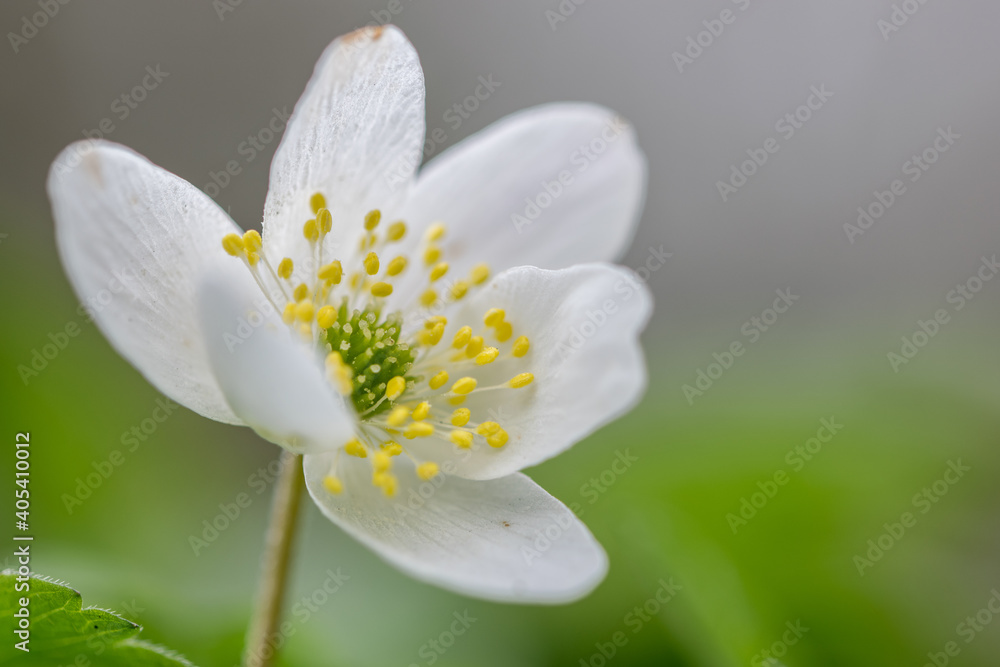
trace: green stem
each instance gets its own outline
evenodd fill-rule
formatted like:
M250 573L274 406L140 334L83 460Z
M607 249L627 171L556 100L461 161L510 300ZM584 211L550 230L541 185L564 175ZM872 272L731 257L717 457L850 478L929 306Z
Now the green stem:
M304 484L301 456L283 450L281 471L276 483L269 525L267 531L259 586L255 608L248 630L243 663L244 667L268 667L273 664L277 650L271 643L277 632L286 588L292 547Z

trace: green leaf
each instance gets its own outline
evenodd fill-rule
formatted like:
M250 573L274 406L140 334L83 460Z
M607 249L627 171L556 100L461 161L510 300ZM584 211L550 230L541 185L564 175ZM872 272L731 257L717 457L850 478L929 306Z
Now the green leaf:
M141 629L139 625L107 610L82 607L82 597L79 592L61 583L35 575L25 580L9 569L0 574L0 626L6 629L3 636L14 639L0 643L0 664L49 665L60 663L98 667L194 667L189 661L172 652L137 638ZM22 640L13 633L19 628L21 599L28 599L30 634L26 653L16 646Z

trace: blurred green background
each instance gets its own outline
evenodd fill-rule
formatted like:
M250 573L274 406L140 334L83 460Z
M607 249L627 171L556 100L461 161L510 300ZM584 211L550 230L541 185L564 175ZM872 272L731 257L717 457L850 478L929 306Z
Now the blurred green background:
M951 640L961 649L950 665L994 665L1000 652L1000 620L988 612L967 626L1000 587L1000 477L999 280L957 311L945 296L1000 247L996 179L998 84L997 8L985 2L926 6L887 41L876 26L893 5L852 1L834 7L706 2L668 8L652 2L586 3L555 29L546 14L560 3L515 2L479 7L465 3L404 0L397 21L416 44L427 72L429 129L490 71L507 87L449 137L448 145L517 108L556 99L590 99L617 108L634 121L651 166L649 202L636 243L623 264L641 266L652 244L675 254L651 279L658 311L644 337L652 382L638 409L529 475L579 513L610 554L611 574L591 597L564 608L502 606L456 596L406 579L331 525L307 502L289 606L321 587L330 568L350 579L314 612L289 615L295 629L282 654L286 665L603 665L615 632L623 633L608 665L759 665L769 650L785 665L923 665ZM4 53L3 177L0 181L0 284L4 285L0 393L6 432L32 432L35 546L34 568L81 589L85 603L115 609L143 623L146 637L180 651L200 666L235 665L250 608L271 487L258 482L279 451L247 430L222 426L180 408L130 452L122 437L151 418L159 396L83 318L57 259L43 186L46 168L57 151L109 113L109 102L159 62L172 76L111 135L202 187L275 108L294 104L322 47L334 37L372 20L389 2L244 2L220 18L213 6L108 1L69 4L17 54ZM953 123L964 136L958 147L852 246L842 227L899 173L899 165L934 139L936 127ZM773 122L825 81L837 94L730 202L721 203L714 183L772 132ZM246 227L259 220L274 143L216 198ZM677 73L671 54L727 7L739 19L687 71ZM897 373L886 358L941 307L952 319ZM740 329L787 287L802 298L755 342ZM736 340L748 349L700 396L688 401L683 390ZM242 492L252 504L197 555L189 542ZM19 369L72 322L81 329L36 376L23 378ZM65 499L117 449L124 459L79 505ZM827 419L844 426L808 460L795 458ZM430 646L465 611L477 620L442 653ZM9 2L0 11L0 26L15 31L34 2ZM627 450L639 460L619 476L611 470L618 452ZM859 562L881 538L884 552L859 574ZM668 603L652 602L664 581L679 588ZM950 463L968 468L954 484L942 483ZM900 537L896 524L905 511L916 518ZM6 456L0 496L12 493Z

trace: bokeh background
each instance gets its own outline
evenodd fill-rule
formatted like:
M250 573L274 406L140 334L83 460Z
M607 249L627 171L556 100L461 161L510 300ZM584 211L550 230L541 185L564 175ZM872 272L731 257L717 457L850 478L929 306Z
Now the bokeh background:
M611 556L611 574L592 596L565 608L502 606L456 596L406 579L331 525L308 503L290 601L312 594L337 567L351 578L315 612L298 616L282 658L287 665L603 665L600 647L621 630L626 638L608 665L924 665L951 640L961 649L949 665L994 665L1000 652L1000 619L983 610L1000 585L1000 376L1000 280L987 281L959 310L955 295L1000 248L997 117L1000 110L1000 5L994 2L723 0L671 3L648 0L511 0L493 3L449 0L138 2L134 0L79 0L66 4L25 43L0 45L3 92L0 128L0 280L3 303L0 388L6 438L30 429L34 455L35 569L76 585L89 603L137 616L148 637L181 651L199 665L235 665L253 594L270 488L257 482L279 451L247 430L218 425L180 408L129 452L121 437L151 418L159 396L83 318L57 259L43 180L57 151L111 117L109 135L203 188L282 107L293 107L326 43L358 26L392 19L416 45L426 71L428 128L444 128L449 145L522 107L555 100L591 100L615 108L633 122L650 163L650 188L641 227L624 264L637 268L660 246L671 258L648 279L658 307L644 338L652 382L636 411L529 474L564 502L574 504ZM245 227L258 226L276 139L215 197ZM724 202L717 184L771 136L781 148ZM852 242L845 228L897 178L907 186L887 212ZM253 503L197 555L189 540L243 492ZM443 116L490 74L502 86L455 130ZM893 368L888 357L942 308L950 317L908 362ZM112 104L141 81L148 65L170 74L124 119ZM37 376L23 377L19 369L72 322L81 330ZM914 183L903 169L947 128L959 136ZM125 459L82 503L68 508L66 498L117 449ZM775 124L806 102L814 85L834 94L789 136ZM40 6L33 0L5 0L0 9L1 31L17 33ZM787 455L816 435L823 418L844 426L801 465ZM782 289L800 298L765 331L753 324ZM429 647L466 609L477 621L443 653ZM671 578L681 589L640 623L636 614ZM720 374L708 366L737 340L747 351ZM684 395L701 370L719 375L702 395ZM13 454L3 456L0 496L9 497ZM619 450L639 459L621 475L610 472ZM753 496L781 471L788 476L772 497ZM734 523L744 499L763 505L743 524ZM886 534L905 511L916 518L900 537ZM952 484L941 482L950 464L969 468Z

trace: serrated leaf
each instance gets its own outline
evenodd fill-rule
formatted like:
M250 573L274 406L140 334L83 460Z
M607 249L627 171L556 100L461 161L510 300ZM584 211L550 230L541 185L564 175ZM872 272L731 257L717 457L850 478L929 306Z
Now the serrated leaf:
M69 586L35 575L29 576L27 591L17 591L18 577L14 571L0 572L0 625L6 629L4 636L13 638L20 619L14 615L22 608L20 600L27 597L30 616L30 652L24 652L15 646L20 639L0 643L0 664L53 664L54 660L76 664L115 667L195 667L190 662L175 653L136 638L141 629L139 625L110 611L94 608L83 608L81 594Z

